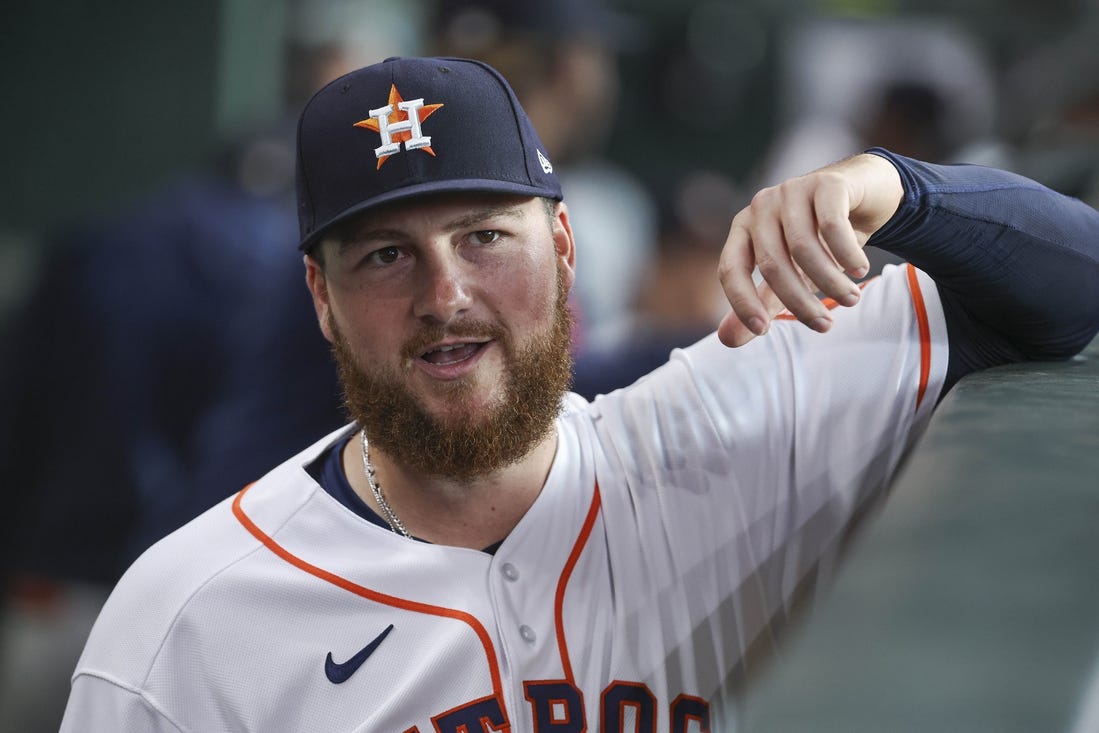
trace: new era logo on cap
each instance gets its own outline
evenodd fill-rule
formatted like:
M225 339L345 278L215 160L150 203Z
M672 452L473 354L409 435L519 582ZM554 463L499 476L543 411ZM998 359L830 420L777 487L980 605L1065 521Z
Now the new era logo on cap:
M390 59L343 76L319 91L303 110L298 129L298 195L301 248L307 250L332 226L370 208L393 201L440 192L493 192L561 198L560 186L536 133L507 83L496 71L481 62L449 58Z

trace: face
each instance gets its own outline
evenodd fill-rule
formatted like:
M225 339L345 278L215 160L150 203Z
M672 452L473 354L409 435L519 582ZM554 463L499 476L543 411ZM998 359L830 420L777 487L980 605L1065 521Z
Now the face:
M570 378L568 292L573 280L573 243L565 207L559 204L551 217L540 199L466 195L427 199L374 212L349 227L341 243L324 242L324 269L307 256L307 276L322 328L334 347L351 416L365 427L373 444L403 464L436 475L468 479L518 460L549 432Z

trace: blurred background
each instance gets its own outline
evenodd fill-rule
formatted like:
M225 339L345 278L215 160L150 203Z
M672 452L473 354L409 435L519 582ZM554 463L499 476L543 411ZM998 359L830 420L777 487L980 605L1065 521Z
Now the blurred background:
M186 3L52 1L5 7L0 52L4 176L0 181L0 470L6 510L0 524L4 595L0 647L0 733L56 730L71 671L95 613L122 570L149 544L343 421L332 369L302 282L293 199L293 124L311 92L342 72L394 55L443 54L484 58L505 72L533 118L560 173L578 237L576 390L589 397L627 384L715 326L722 311L714 266L731 216L758 189L876 144L936 162L975 162L1007 167L1096 205L1099 200L1099 5L1093 0L642 0L530 2L519 0L203 0Z

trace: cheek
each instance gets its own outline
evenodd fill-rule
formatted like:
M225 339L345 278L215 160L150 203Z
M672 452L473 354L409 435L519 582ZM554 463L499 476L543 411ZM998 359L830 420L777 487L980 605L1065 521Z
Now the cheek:
M407 287L387 286L385 282L372 282L362 277L338 273L330 277L329 294L329 307L339 325L345 329L344 335L350 338L352 328L360 331L378 328L394 318L406 304Z
M329 320L338 330L349 349L362 364L376 360L388 349L392 350L391 340L396 332L396 325L392 322L394 309L374 307L374 303L368 307L357 301L348 302L333 300L329 310Z
M557 292L557 275L555 266L552 262L548 264L544 262L532 263L527 262L521 267L510 268L497 279L489 292L495 303L495 309L502 310L505 316L510 314L521 321L540 322L552 318Z

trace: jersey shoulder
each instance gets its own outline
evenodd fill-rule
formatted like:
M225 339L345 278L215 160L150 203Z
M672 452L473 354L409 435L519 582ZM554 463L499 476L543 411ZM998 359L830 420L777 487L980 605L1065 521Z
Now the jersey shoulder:
M241 493L227 498L150 547L128 569L110 595L93 628L75 674L87 673L108 678L136 688L155 662L158 653L190 604L203 593L216 586L220 576L263 546L236 517ZM303 467L343 430L340 430L281 464L251 486L257 499L250 502L249 513L275 525L285 522L320 489Z

